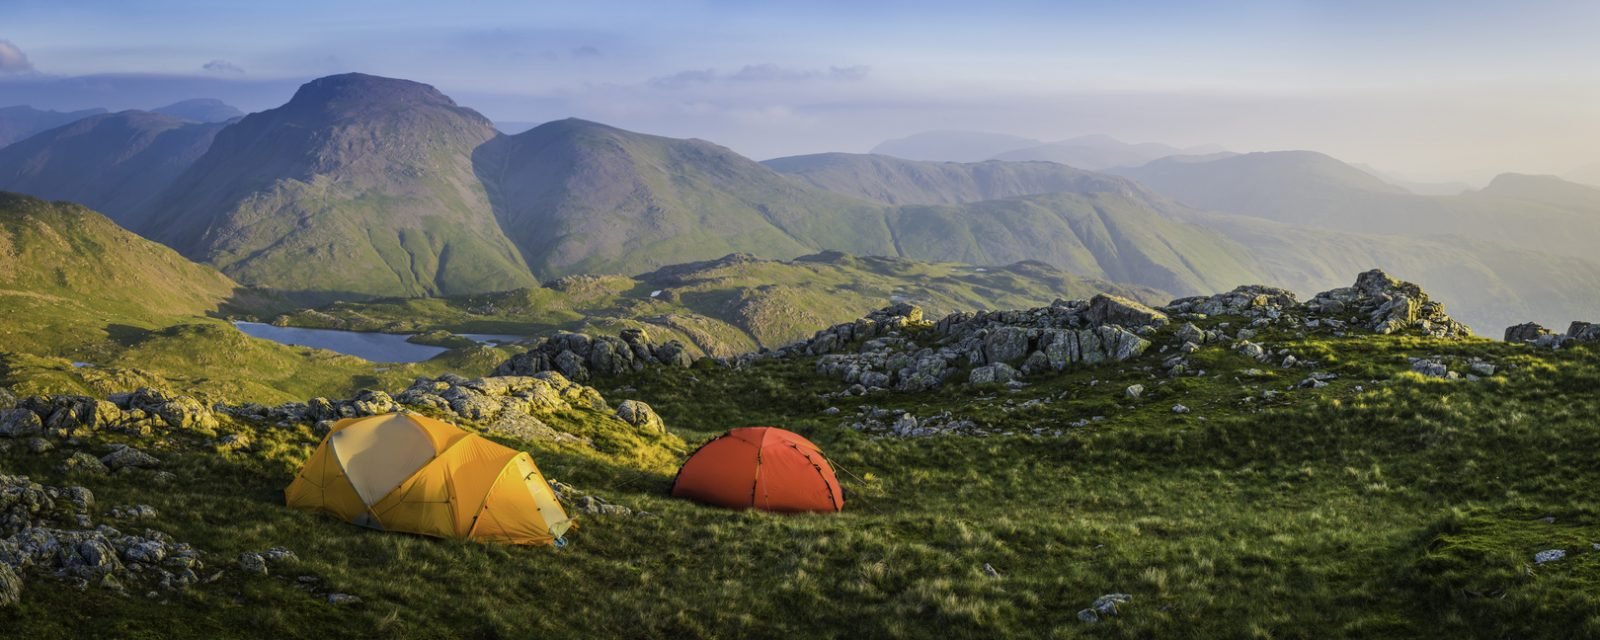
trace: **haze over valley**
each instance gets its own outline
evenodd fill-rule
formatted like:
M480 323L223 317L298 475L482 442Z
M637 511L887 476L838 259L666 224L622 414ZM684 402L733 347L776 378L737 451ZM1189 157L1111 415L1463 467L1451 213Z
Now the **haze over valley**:
M1600 445L1600 187L1597 7L1573 1L1421 3L736 3L197 3L81 1L0 5L0 628L23 637L1128 637L1570 637L1595 635L1598 508L1586 499Z

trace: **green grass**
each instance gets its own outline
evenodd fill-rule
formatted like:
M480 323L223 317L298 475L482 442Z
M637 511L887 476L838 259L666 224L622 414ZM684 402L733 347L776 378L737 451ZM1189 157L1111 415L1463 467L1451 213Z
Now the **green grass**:
M652 515L646 518L585 517L565 550L502 547L383 534L281 508L281 490L316 440L305 428L258 431L256 453L220 455L177 436L153 448L181 478L170 488L112 478L59 478L52 468L66 451L35 458L16 449L0 455L0 466L51 482L81 482L95 491L101 505L148 502L164 514L152 525L207 549L212 566L225 566L240 551L288 544L303 560L285 575L256 580L230 575L219 583L152 601L69 588L32 576L22 609L0 614L0 622L28 638L76 635L320 637L767 637L800 633L820 637L1567 637L1600 633L1593 533L1600 511L1584 489L1600 480L1596 349L1544 352L1486 341L1442 342L1411 338L1268 335L1265 339L1342 376L1325 388L1289 391L1262 401L1260 391L1296 383L1305 372L1274 369L1211 346L1193 358L1209 375L1170 381L1141 371L1159 356L1037 379L1022 391L976 388L827 401L816 396L837 386L810 374L807 362L769 363L741 372L710 368L650 372L603 388L608 399L639 398L651 403L690 447L727 427L774 423L807 434L843 469L847 506L838 516L784 516L726 511L668 499L674 447L642 447L617 456L524 442L547 475ZM840 428L862 402L926 415L945 410L980 421L991 436L887 440ZM1481 382L1437 382L1408 373L1406 355L1494 358L1504 371ZM295 587L294 575L317 575L333 590L360 595L364 604L338 610ZM1120 617L1090 627L1074 613L1112 591L1134 595ZM1534 552L1564 547L1568 559L1535 567ZM1140 400L1125 399L1122 388L1137 381L1148 388ZM1252 366L1272 374L1259 380L1241 374ZM1177 401L1194 409L1182 416L1170 412ZM62 617L67 607L94 617ZM1102 415L1085 428L1069 424Z
M450 331L454 332L535 335L561 330L613 335L625 328L644 328L656 341L680 340L699 354L730 356L785 344L811 335L819 328L851 321L901 298L923 305L930 316L940 317L952 311L1043 306L1058 298L1086 298L1106 291L1154 303L1167 301L1171 296L1151 289L1082 278L1038 262L985 268L953 263L931 263L889 258L858 258L834 252L804 257L793 261L759 260L716 261L689 265L676 277L653 272L633 278L618 276L574 276L543 287L467 296L344 302L284 314L279 320L293 326L391 332Z

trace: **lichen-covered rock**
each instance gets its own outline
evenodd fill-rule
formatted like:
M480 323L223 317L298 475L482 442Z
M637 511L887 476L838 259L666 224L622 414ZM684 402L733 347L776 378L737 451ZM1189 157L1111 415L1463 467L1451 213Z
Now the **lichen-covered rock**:
M1526 342L1536 342L1542 337L1551 335L1551 331L1533 321L1509 327L1504 332L1504 341L1513 343Z
M1009 382L1017 377L1019 372L1015 369L1003 363L996 363L975 368L970 372L968 380L969 384L985 384Z
M1102 294L1092 298L1084 312L1084 317L1090 324L1097 325L1112 324L1125 327L1154 326L1165 325L1168 321L1167 315L1138 302L1117 296Z
M1382 271L1375 269L1359 275L1354 285L1320 293L1305 305L1309 312L1342 318L1349 317L1352 322L1380 334L1388 334L1413 330L1425 335L1442 338L1459 338L1472 336L1470 329L1463 324L1452 319L1445 313L1443 304L1432 300L1415 284L1394 279Z
M136 448L125 446L121 446L110 453L100 458L100 462L112 471L119 471L126 468L143 469L153 468L160 465L159 459Z
M17 438L36 436L43 432L43 422L36 413L27 409L15 408L13 409L0 410L0 437Z
M666 429L663 421L647 403L629 399L620 403L615 414L618 418L644 431L654 433L664 433Z
M4 562L0 562L0 610L17 605L20 601L23 588L23 581L13 568Z
M88 453L80 451L75 452L64 461L61 467L62 471L70 473L74 472L95 475L101 475L109 472L109 468L96 457Z

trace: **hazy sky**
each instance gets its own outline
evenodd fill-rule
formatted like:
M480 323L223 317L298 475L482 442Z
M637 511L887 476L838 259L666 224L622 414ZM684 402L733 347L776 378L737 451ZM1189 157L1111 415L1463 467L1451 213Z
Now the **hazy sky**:
M304 79L350 70L429 82L496 121L540 121L575 115L650 133L710 139L757 158L831 150L863 152L882 140L930 129L988 130L1051 140L1092 133L1182 145L1217 143L1236 150L1308 148L1420 178L1482 177L1501 171L1565 173L1600 160L1600 3L1590 1L1358 0L1247 2L1170 1L890 2L811 0L796 2L405 2L394 0L278 0L269 3L204 0L0 0L0 105L26 103L49 108L150 107L188 97L222 97L249 111L276 106Z

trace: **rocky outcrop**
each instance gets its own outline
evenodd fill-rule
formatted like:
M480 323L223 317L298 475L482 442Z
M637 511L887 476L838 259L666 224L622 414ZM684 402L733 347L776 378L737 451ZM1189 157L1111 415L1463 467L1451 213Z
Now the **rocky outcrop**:
M1275 319L1300 306L1298 299L1291 291L1259 285L1244 285L1236 288L1230 292L1208 296L1198 296L1176 299L1163 308L1168 314L1199 314L1203 316L1242 316L1248 318L1265 318Z
M364 391L349 400L334 401L317 397L305 403L288 403L272 407L249 405L226 407L229 414L242 419L287 424L312 422L323 433L339 419L377 415L404 410L414 410L458 423L479 426L487 433L533 441L590 443L587 437L556 428L563 422L551 418L566 411L592 411L595 419L616 421L616 429L666 435L665 427L647 404L623 402L630 410L614 412L596 389L574 382L556 371L543 371L525 376L495 376L473 379L450 374L416 380L409 388L393 397L381 391Z
M1281 322L1307 329L1325 328L1340 332L1349 327L1358 327L1381 334L1413 333L1440 338L1463 338L1472 336L1469 328L1446 314L1442 303L1433 300L1415 284L1394 279L1381 270L1374 269L1359 275L1354 285L1321 292L1302 305L1290 291L1258 285L1241 286L1227 293L1178 299L1163 308L1165 312L1181 319L1199 319L1209 316L1241 316L1252 321L1252 327Z
M860 320L822 330L808 340L798 342L759 356L774 358L817 356L816 371L862 387L913 391L940 387L967 369L964 381L973 384L1006 383L1027 375L1079 365L1128 360L1145 352L1151 342L1137 334L1168 323L1165 314L1135 302L1104 294L1088 301L1059 301L1047 307L1024 310L952 314L931 324L923 320L921 308L902 303L875 312Z
M537 339L528 350L511 358L496 369L495 376L527 376L546 371L555 371L572 380L587 381L593 376L608 376L640 371L652 365L686 368L694 361L683 344L675 340L662 344L654 344L642 329L625 329L618 337L563 333Z
M0 609L20 598L25 574L67 580L84 589L95 587L119 592L137 586L142 593L155 589L178 589L206 581L199 574L205 567L197 550L159 531L147 530L137 535L125 534L106 524L95 525L91 516L95 496L85 488L76 486L57 487L39 484L26 477L0 474Z
M211 408L193 397L171 394L153 389L140 389L134 392L114 394L107 399L68 394L29 396L16 401L17 408L0 411L0 437L26 437L45 435L63 439L76 437L104 430L147 435L159 430L176 430L214 435L218 422Z
M1431 300L1416 284L1395 280L1382 271L1374 269L1359 275L1354 286L1322 292L1306 303L1305 308L1310 313L1339 318L1349 318L1349 322L1381 334L1393 334L1413 329L1425 335L1440 338L1463 338L1473 335L1467 326L1450 318L1445 312L1443 303Z
M1551 348L1563 348L1582 343L1600 342L1600 323L1592 323L1580 321L1573 321L1565 334L1556 334L1536 323L1531 322L1506 328L1504 338L1506 342L1532 344L1536 346ZM4 429L4 414L0 411L0 430Z

